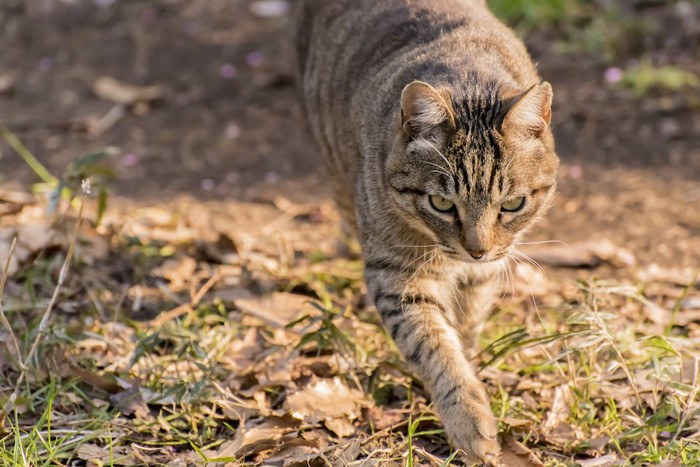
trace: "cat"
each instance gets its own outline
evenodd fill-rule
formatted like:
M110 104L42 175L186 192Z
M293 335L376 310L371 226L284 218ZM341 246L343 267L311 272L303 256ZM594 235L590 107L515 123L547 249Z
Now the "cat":
M500 455L496 423L487 394L471 362L481 330L497 296L508 255L524 231L538 220L551 203L559 164L550 127L552 86L541 80L522 42L490 12L482 0L296 0L294 14L296 71L302 106L312 133L327 162L335 199L346 226L356 234L362 247L367 288L393 341L429 390L449 440L468 462L497 463Z

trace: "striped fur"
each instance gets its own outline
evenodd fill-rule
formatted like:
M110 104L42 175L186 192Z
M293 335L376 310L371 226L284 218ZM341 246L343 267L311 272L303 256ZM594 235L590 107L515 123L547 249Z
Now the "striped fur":
M364 253L366 283L387 329L407 360L414 366L432 395L450 441L472 462L495 462L499 454L496 424L484 389L468 360L500 285L498 278L514 241L545 212L555 187L558 162L549 128L551 87L541 81L522 43L477 0L295 0L295 46L297 53L297 75L302 103L314 137L325 156L335 197L346 223L356 228ZM451 212L439 212L429 204L433 194L455 203ZM502 211L502 203L525 196L523 208L517 212Z

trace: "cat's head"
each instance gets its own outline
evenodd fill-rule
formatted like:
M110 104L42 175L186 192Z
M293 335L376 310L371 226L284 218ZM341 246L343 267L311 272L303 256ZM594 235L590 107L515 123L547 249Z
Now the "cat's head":
M405 87L401 96L401 113L397 120L396 136L385 169L385 179L389 187L391 201L413 229L421 232L450 256L466 261L491 261L503 258L521 233L542 215L549 204L555 188L558 162L550 129L552 94L551 86L545 82L533 86L525 91L504 96L497 92L487 93L486 97L465 95L455 98L450 89L437 89L424 82L414 81Z

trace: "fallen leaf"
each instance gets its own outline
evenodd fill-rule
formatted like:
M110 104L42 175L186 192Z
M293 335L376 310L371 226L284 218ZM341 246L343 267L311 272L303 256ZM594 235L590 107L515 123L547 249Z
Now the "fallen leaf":
M288 396L286 403L290 412L294 417L311 423L315 423L329 419L344 417L349 420L353 420L360 416L360 411L362 407L367 405L362 392L348 387L338 376L331 380L327 379L318 380L301 390Z
M380 431L397 425L405 421L407 418L406 414L402 411L397 409L388 409L381 406L372 406L367 411L367 418L372 424L375 431Z
M153 269L152 272L154 275L162 277L170 282L170 289L174 291L178 291L186 288L189 284L195 272L197 264L195 260L188 256L183 256L179 257L166 259L160 266Z
M637 272L637 278L643 282L665 282L683 286L692 285L696 287L700 287L700 276L694 268L685 268L681 269L673 268L666 268L656 264L651 264Z
M673 459L675 460L666 460L662 461L654 466L655 467L682 467L681 461L677 459Z
M93 444L86 443L79 446L77 452L78 457L84 460L89 460L100 459L105 456L109 456L109 450L103 447Z
M607 467L623 465L625 462L621 459L615 454L606 455L591 459L575 460L575 463L582 467Z
M287 434L298 429L300 422L291 417L286 416L284 417L268 417L262 423L255 421L249 421L244 427L239 427L233 440L222 445L217 452L215 457L234 457L239 458L259 452L263 450L275 448L280 440Z
M104 76L97 79L93 85L93 92L100 98L124 105L133 105L139 102L146 102L158 100L163 98L165 94L164 88L159 85L141 86L125 83L111 77Z
M35 203L35 197L31 194L24 191L17 191L6 189L0 189L0 202L4 203L8 203L20 205L29 205Z
M559 267L596 267L606 262L618 267L629 266L636 264L636 260L633 254L628 250L618 246L610 240L605 238L571 243L567 245L559 244L525 245L519 248L533 260L539 263Z
M355 433L355 429L354 425L344 418L341 417L337 418L329 418L325 420L324 425L331 431L341 438L347 437L352 435Z
M315 465L314 462L318 459L321 454L315 442L299 438L291 439L275 449L268 455L264 457L265 465L281 465L285 467L299 465Z
M308 303L311 299L309 297L285 292L275 292L271 296L259 298L245 299L238 299L233 302L240 310L261 320L268 325L274 328L283 328L293 320L303 308L309 307Z
M588 444L589 448L588 447L587 451L591 451L596 454L602 453L605 448L611 440L610 436L605 435L590 439Z
M112 395L110 399L114 405L122 415L129 416L133 416L138 419L144 420L149 418L150 414L150 411L143 398L138 386L134 385L129 388Z
M565 422L571 413L570 407L572 398L570 389L568 385L560 385L555 388L554 392L554 396L551 408L547 414L546 420L543 426L546 432L552 432L560 423Z
M543 467L544 465L539 459L536 454L509 434L502 435L500 440L502 449L501 465L505 467Z

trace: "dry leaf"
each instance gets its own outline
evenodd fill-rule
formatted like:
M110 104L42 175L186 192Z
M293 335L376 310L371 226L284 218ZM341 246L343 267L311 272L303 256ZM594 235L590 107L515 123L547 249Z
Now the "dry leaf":
M355 438L346 445L334 453L331 459L333 467L344 467L349 465L355 461L361 454L362 442L359 438ZM373 465L368 463L363 464L364 465Z
M567 245L559 244L525 245L519 248L537 263L560 267L594 267L606 262L618 267L629 266L636 264L636 260L633 254L628 250L618 246L609 239L599 239L595 240L571 243Z
M10 247L14 238L17 238L16 246L9 264L8 275L11 277L19 268L21 264L27 261L38 252L49 247L57 245L55 232L48 223L40 222L42 223L34 223L22 224L12 227L0 227L0 270L4 269Z
M285 292L275 292L270 296L261 298L245 299L239 299L234 302L238 309L261 320L274 328L283 328L293 320L303 308L309 308L308 302L311 300L309 297Z
M110 400L123 416L134 416L138 419L144 420L150 418L150 411L144 400L138 387L135 385L129 388L110 396Z
M506 434L501 437L501 445L502 449L501 464L504 467L543 467L544 465L539 459L536 454L509 434Z
M132 105L141 102L146 102L158 100L163 98L165 94L164 88L159 85L141 86L124 83L114 78L105 76L97 79L93 85L93 92L99 97L119 104L128 105Z
M288 409L294 417L311 423L315 423L329 419L338 418L345 418L351 421L360 416L360 411L362 407L367 405L362 392L348 387L338 376L331 380L325 379L316 381L305 388L289 396L286 402Z
M238 458L276 447L284 435L298 429L300 422L289 416L283 417L269 417L261 423L250 421L243 427L239 427L233 440L222 445L217 452L215 457L234 457Z
M367 411L367 418L372 424L374 430L379 431L395 426L403 422L408 418L405 412L397 409L388 409L381 406L372 406Z
M560 385L554 389L554 396L551 408L547 415L546 421L543 426L546 432L552 432L560 423L565 422L571 413L570 409L572 398L570 389L568 385Z
M324 425L331 431L341 438L350 436L355 433L355 429L354 425L344 418L340 417L341 418L329 418L325 420Z
M110 453L109 449L93 444L87 443L79 446L77 450L77 454L80 459L87 460L100 460L105 457L109 457Z
M626 463L615 454L609 454L607 455L591 459L587 459L581 460L578 459L574 461L582 467L608 467L624 465Z
M315 465L314 462L318 459L321 454L315 442L297 438L288 441L274 450L271 454L264 457L265 465L280 465L285 467L289 466L304 465Z
M154 275L162 277L170 282L169 286L172 291L178 291L186 288L189 284L195 272L197 264L195 260L187 255L182 257L170 258L165 261L159 266L153 269L152 272Z
M16 191L5 189L0 188L0 203L6 203L15 204L20 206L33 204L35 201L35 197L31 194L24 191Z

